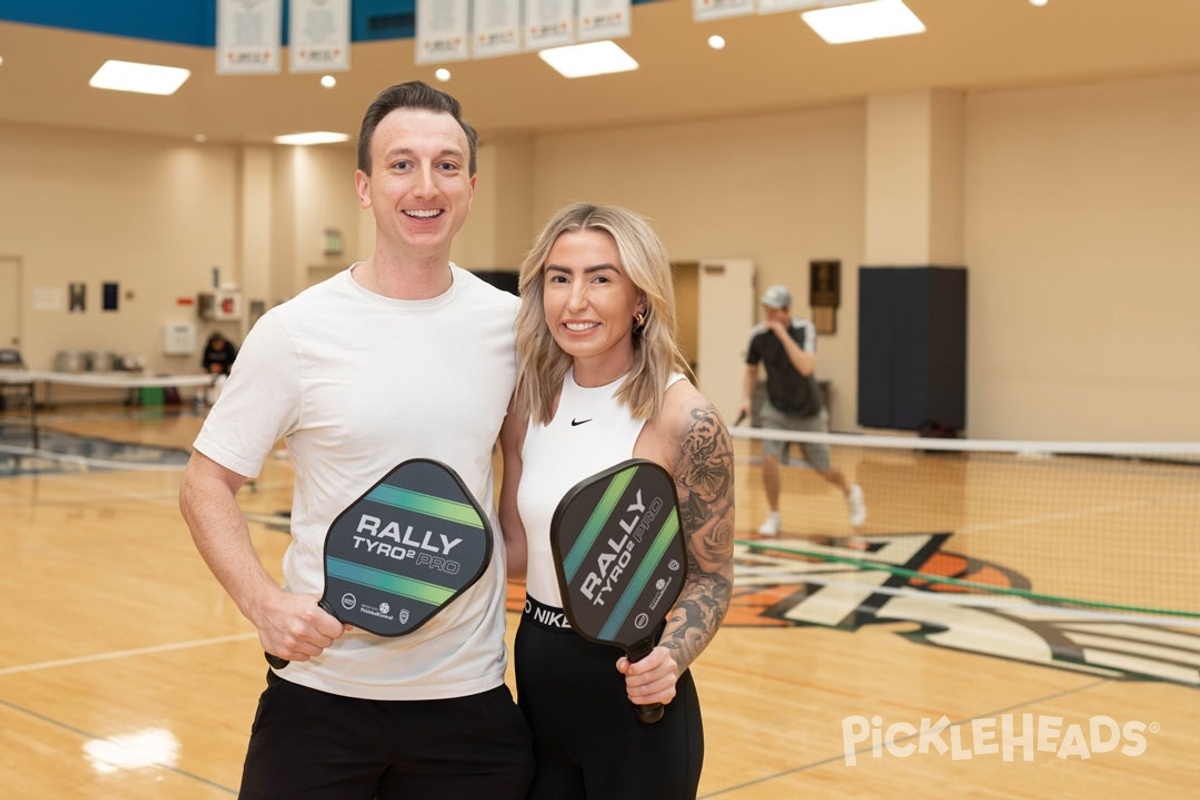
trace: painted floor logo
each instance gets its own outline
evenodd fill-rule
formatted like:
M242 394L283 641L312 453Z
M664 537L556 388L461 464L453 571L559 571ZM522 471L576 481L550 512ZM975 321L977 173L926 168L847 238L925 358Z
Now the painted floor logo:
M724 624L748 626L821 626L852 632L873 624L902 621L917 622L919 630L898 634L919 643L1106 677L1159 680L1200 688L1200 636L1189 631L1101 617L1022 596L1031 587L1028 579L1013 569L943 550L952 537L950 533L916 533L889 536L741 542L735 552L735 596ZM995 586L999 593L970 590L954 583L929 580L921 575Z
M10 477L22 475L41 475L88 470L156 469L171 470L182 468L191 454L188 449L118 441L44 428L39 431L39 450L32 450L32 435L28 428L13 430L0 424L0 477Z
M1112 753L1127 757L1138 757L1148 749L1147 734L1158 733L1159 724L1132 720L1120 722L1106 715L1091 716L1086 722L1069 722L1062 717L1025 713L1018 715L1006 714L993 718L977 718L953 725L945 715L937 719L922 718L917 725L904 721L885 724L881 717L850 716L841 721L845 765L855 767L860 756L905 758L915 755L949 756L952 760L969 760L980 756L999 757L1005 762L1033 761L1036 754L1044 754L1064 760L1075 759L1086 760L1097 754Z

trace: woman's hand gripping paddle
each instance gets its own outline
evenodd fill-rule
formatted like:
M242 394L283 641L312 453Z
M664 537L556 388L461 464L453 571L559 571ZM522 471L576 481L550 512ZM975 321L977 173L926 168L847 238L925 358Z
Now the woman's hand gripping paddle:
M340 621L384 637L400 636L416 630L480 579L490 563L494 538L487 517L458 475L449 466L430 459L412 459L398 465L334 519L326 535L324 558L325 586L319 606ZM267 660L277 670L290 662L268 653Z
M565 612L574 630L588 640L621 647L633 663L652 652L661 626L682 588L686 574L686 553L680 526L674 480L664 468L645 459L631 459L583 480L562 498L552 518L550 535ZM663 714L662 704L636 705L640 720L655 723Z

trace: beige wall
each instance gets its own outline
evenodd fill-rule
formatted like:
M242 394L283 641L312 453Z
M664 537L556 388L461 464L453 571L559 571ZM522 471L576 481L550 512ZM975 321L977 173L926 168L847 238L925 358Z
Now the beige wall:
M969 416L972 434L1109 439L1199 439L1194 412L1200 397L1200 170L1200 75L977 94L970 99L967 128L966 251L970 271Z
M279 149L283 158L278 167L281 172L293 176L295 190L275 206L288 205L291 211L291 260L278 259L275 266L282 279L280 293L285 298L307 284L307 276L313 268L328 270L339 268L354 260L358 250L359 216L370 213L360 209L354 181L355 153L350 147L293 147ZM340 231L343 239L343 253L326 256L323 231L330 228Z
M534 224L541 225L559 206L578 199L626 205L650 218L675 261L746 257L756 264L760 291L772 283L787 283L794 289L796 314L807 315L808 264L811 259L841 259L843 303L838 315L838 333L819 338L820 378L833 381L833 418L838 427L850 428L855 417L857 328L857 266L862 262L864 206L864 107L853 105L774 115L621 130L540 136L534 148Z
M1191 411L1200 395L1200 318L1193 309L1200 294L1200 235L1195 224L1200 195L1200 74L967 94L964 103L962 246L970 277L968 434L981 438L1106 439L1197 439ZM353 148L251 150L62 130L0 127L0 253L23 259L23 347L32 366L48 368L56 350L97 348L145 352L155 370L190 371L193 361L159 355L162 323L195 314L175 301L208 288L212 265L275 302L301 289L310 267L348 263L371 252L372 224L353 193ZM517 267L526 243L559 205L581 199L625 204L651 217L677 262L728 257L754 260L760 288L777 281L792 285L799 313L807 313L807 263L814 258L842 260L843 298L837 333L820 339L819 376L833 381L835 425L855 428L857 271L865 253L867 101L788 113L602 131L561 133L508 142L484 139L475 209L453 256L467 267ZM32 310L32 289L87 281L90 303L86 314ZM324 257L319 234L328 223L342 228L348 246L342 258ZM120 280L123 299L118 313L99 312L99 287L104 280Z
M518 270L535 232L530 229L530 177L532 170L532 139L528 137L507 137L501 140L480 143L477 156L477 185L471 213L466 224L456 239L451 256L454 261L465 267L481 270Z
M150 369L174 372L200 371L199 358L162 356L162 324L195 318L195 308L176 302L212 287L211 269L218 266L224 279L232 274L235 254L237 150L224 146L200 147L152 139L140 139L104 133L0 126L0 251L22 258L22 350L32 368L49 369L58 350L102 350L145 354ZM67 312L66 291L70 282L87 283L87 305L84 313ZM31 298L42 289L59 289L63 301L57 310L35 310ZM119 311L101 311L101 283L119 282Z

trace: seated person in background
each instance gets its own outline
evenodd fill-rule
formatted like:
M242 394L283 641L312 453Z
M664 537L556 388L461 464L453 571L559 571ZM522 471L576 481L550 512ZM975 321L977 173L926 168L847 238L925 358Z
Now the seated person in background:
M228 375L237 354L237 348L219 332L213 332L207 341L202 359L203 369L210 374Z

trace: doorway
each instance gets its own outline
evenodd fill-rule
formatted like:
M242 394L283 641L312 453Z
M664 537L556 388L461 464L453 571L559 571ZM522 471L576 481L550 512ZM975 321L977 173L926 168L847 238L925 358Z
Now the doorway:
M699 262L672 262L672 268L676 309L677 341L684 359L697 381L700 379L698 349L699 323Z
M22 263L20 258L0 255L0 348L13 348L20 349L21 319L21 277Z
M757 306L754 286L755 266L750 259L714 259L701 261L698 269L697 356L701 374L700 389L728 421L735 419L740 404L745 373L745 356L750 330L754 322Z

